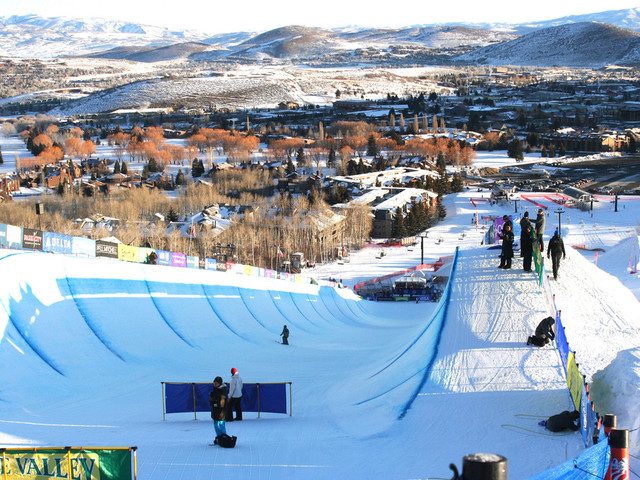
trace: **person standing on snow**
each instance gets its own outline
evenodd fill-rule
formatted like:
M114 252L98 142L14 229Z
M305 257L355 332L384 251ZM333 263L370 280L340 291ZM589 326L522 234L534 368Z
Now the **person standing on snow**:
M540 247L540 251L543 252L544 250L544 242L543 237L545 229L546 223L546 218L544 212L542 208L539 208L537 216L535 222L535 231Z
M531 271L531 265L533 253L533 243L535 236L534 230L532 225L528 218L528 213L525 211L525 216L521 222L521 255L523 258L523 267L524 271L529 272Z
M227 405L227 390L221 377L217 376L214 380L214 388L210 394L211 417L213 421L216 435L216 439L214 440L214 444L218 444L218 437L223 434L226 434L226 428L225 424Z
M231 375L232 375L230 383L228 397L229 395L229 404L228 417L227 421L230 422L236 420L241 421L242 419L242 410L241 406L243 382L236 368L235 367L231 369ZM232 416L235 409L235 419Z
M513 247L514 235L511 228L511 224L504 223L502 233L498 235L502 240L501 262L498 268L509 269L511 268L512 259L513 255Z
M285 324L282 331L283 332L279 335L282 336L282 344L287 345L288 345L288 341L289 331L286 325Z
M552 258L552 268L554 279L558 280L557 279L560 263L560 259L566 259L566 254L564 244L562 239L559 234L558 230L555 230L555 232L548 244L547 251L547 258Z

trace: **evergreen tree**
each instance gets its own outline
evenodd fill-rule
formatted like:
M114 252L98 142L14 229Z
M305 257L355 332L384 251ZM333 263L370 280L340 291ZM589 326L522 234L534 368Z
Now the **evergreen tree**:
M148 167L148 171L151 173L157 172L158 170L157 162L156 161L154 157L150 158L147 165Z
M199 164L199 161L196 157L192 162L191 173L193 179L197 178L201 176Z
M376 143L376 140L373 134L372 134L368 137L367 156L375 157L378 155L378 151Z
M289 158L287 162L286 170L285 171L287 175L294 173L296 170L296 169L291 158Z
M175 179L175 184L178 185L185 185L186 183L185 177L183 172L182 169L179 169Z
M558 151L558 155L561 156L561 157L566 155L566 148L564 142L560 144Z
M446 209L443 204L442 202L442 198L440 195L437 200L436 207L436 217L440 220L444 219L446 217L447 213Z
M57 193L62 196L63 195L65 194L66 187L65 189L66 184L66 180L62 180L64 181L59 182L57 189Z
M306 166L306 161L303 147L299 147L296 154L296 161L298 168L302 168Z
M4 163L1 149L0 152L0 165Z
M121 169L120 164L118 160L116 160L114 166L114 168L113 173L116 174L121 173Z
M546 157L548 156L548 152L547 151L546 146L543 145L541 149L541 157Z
M396 210L392 227L392 236L395 238L403 238L407 235L403 213L401 208L399 206Z
M171 223L172 222L177 222L179 217L178 216L173 207L174 206L171 206L167 214L166 218L167 222Z
M330 148L328 155L327 163L330 168L334 168L335 166L336 158L336 154L334 148Z
M129 174L128 173L128 166L126 162L124 161L123 160L121 167L121 173L125 175Z
M464 188L464 183L461 175L459 172L455 172L452 179L451 186L451 191L455 193L462 192Z
M520 161L524 159L523 152L522 143L518 137L514 137L512 141L508 145L507 149L507 153L510 158L514 158L516 161Z

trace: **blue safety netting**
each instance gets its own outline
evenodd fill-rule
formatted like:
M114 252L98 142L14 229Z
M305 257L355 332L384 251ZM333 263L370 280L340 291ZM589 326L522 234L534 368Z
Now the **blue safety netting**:
M610 448L606 441L601 442L585 450L579 457L565 462L551 469L530 478L530 480L577 480L598 478L603 479L608 469L610 454Z

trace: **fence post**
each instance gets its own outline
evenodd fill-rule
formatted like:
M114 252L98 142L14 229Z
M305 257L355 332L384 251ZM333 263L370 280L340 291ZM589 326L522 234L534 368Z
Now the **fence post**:
M292 382L287 382L289 383L290 391L290 405L289 410L290 408L290 416L292 416Z
M2 448L0 449L2 452L2 467L1 472L2 470L4 480L7 480L7 472L6 453L6 448Z
M463 463L462 480L507 480L508 476L507 459L501 455L486 453L477 453L475 454L467 455L463 457Z
M605 414L603 423L604 427L604 432L606 437L609 437L610 431L615 428L616 428L617 424L617 419L616 415L610 414Z
M194 416L194 420L197 420L197 413L195 389L195 383L192 383L192 392L193 398Z
M256 384L257 388L258 406L258 418L260 418L261 409L260 394L260 384L258 383Z
M131 447L131 448L133 452L133 470L134 480L137 480L137 446L136 446Z
M165 421L166 417L165 397L164 388L164 382L161 382L162 397L163 415L163 421Z
M609 439L609 443L611 451L611 455L609 467L604 480L629 480L629 471L628 430L611 429Z

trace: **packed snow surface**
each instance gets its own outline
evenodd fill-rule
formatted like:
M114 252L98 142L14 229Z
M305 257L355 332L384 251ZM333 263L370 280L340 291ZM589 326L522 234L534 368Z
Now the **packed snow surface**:
M514 206L469 200L489 197L486 191L468 191L445 198L447 217L413 246L384 249L387 254L379 259L375 248L351 254L350 262L320 266L305 274L318 278L337 277L349 288L361 281L448 256L458 256L450 281L450 300L442 303L372 302L361 299L348 288L333 288L241 275L30 252L3 250L0 259L4 274L0 282L0 446L138 446L138 478L183 480L251 478L451 478L449 463L461 466L463 455L489 452L507 457L510 480L528 478L580 454L584 449L580 433L550 435L536 424L541 419L572 407L558 353L553 347L533 348L524 343L541 319L553 313L553 294L582 373L588 378L599 413L617 413L619 428L637 429L640 407L638 388L640 339L637 225L640 213L638 197L623 197L617 213L610 202L599 202L592 213L564 207L562 231L567 249L558 280L539 283L534 274L525 272L517 255L512 270L497 270L498 251L481 244L487 227L484 217L514 213ZM211 382L217 374L229 382L231 367L237 367L245 382L292 382L292 415L246 413L242 422L229 423L226 430L239 438L235 450L212 447L213 427L208 413L163 415L161 382ZM547 241L558 222L558 205L541 195L534 200L547 208ZM631 432L631 468L638 472L638 432ZM277 343L283 324L290 328L289 347ZM526 206L535 217L537 205L522 201L519 214ZM480 223L471 222L477 212Z

